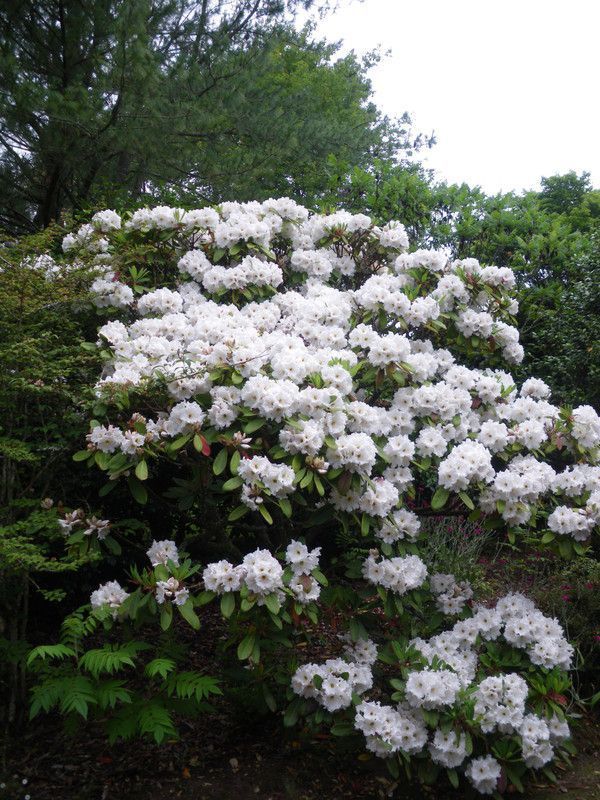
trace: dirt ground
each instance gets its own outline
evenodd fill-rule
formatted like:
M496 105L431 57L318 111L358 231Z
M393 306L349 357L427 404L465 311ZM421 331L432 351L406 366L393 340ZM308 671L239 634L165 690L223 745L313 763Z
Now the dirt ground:
M167 800L172 797L193 800L311 800L372 800L391 797L401 800L455 800L472 796L464 789L457 793L437 785L433 788L421 787L402 781L394 785L380 760L367 754L339 753L342 740L326 738L300 741L296 734L285 730L276 717L258 718L250 726L230 713L203 716L184 728L180 740L159 747L145 742L133 742L110 747L92 730L84 729L73 737L64 734L59 720L45 719L26 734L9 755L8 772L0 789L0 800ZM554 787L545 780L527 785L525 797L535 800L600 800L600 728L597 720L586 718L575 734L579 751L571 769L554 768L560 778Z

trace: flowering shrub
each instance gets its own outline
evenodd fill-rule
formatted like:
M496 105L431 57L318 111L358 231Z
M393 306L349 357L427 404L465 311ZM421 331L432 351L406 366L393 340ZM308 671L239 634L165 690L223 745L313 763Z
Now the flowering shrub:
M392 774L415 768L423 780L434 780L441 770L458 786L459 770L480 793L491 794L511 783L518 788L527 769L545 769L570 736L565 711L573 653L559 625L521 595L509 595L490 605L473 603L471 585L448 574L429 574L422 552L424 516L461 514L514 543L534 541L568 556L583 552L600 519L600 419L592 407L558 408L550 403L548 386L532 377L518 389L506 367L521 361L512 271L467 260L450 261L442 251L409 251L404 227L393 221L380 228L362 214L313 215L288 198L189 211L168 208L140 209L124 220L113 211L102 211L62 244L67 255L92 263L98 272L91 289L95 304L111 316L98 332L105 360L87 446L74 457L107 473L104 495L124 480L139 504L146 504L168 474L177 477L167 495L193 511L196 498L213 497L213 513L223 515L224 540L247 518L273 530L280 544L250 552L236 565L222 559L203 567L180 554L174 540L155 541L148 552L151 567L131 571L132 593L111 580L92 594L92 606L105 623L157 618L166 632L176 611L194 628L200 628L201 607L218 597L240 660L247 663L270 708L277 709L285 682L285 724L331 725L334 735L352 734L387 763ZM335 596L335 584L352 581L353 595L349 634L326 662L298 664L286 654ZM319 568L321 550L338 554Z

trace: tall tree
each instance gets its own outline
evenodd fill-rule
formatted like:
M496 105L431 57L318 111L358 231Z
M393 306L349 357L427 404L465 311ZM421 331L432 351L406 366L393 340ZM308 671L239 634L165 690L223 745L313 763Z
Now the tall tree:
M319 164L330 152L360 164L380 149L391 155L410 140L406 126L383 119L369 100L371 88L365 72L371 61L358 61L353 55L335 60L335 46L311 42L309 30L298 32L291 23L296 10L314 5L313 0L11 0L0 8L0 223L12 230L46 225L65 209L81 210L95 203L124 203L170 191L177 199L192 193L210 202L235 194L238 199L285 190L303 194L318 188Z

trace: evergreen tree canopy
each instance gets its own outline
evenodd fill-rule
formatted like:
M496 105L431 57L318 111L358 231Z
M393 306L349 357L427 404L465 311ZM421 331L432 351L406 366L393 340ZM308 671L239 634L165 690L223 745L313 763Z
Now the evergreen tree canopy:
M125 205L160 196L179 202L192 195L208 202L283 192L304 195L322 189L320 166L329 153L361 165L374 155L394 158L399 148L411 145L407 117L394 124L381 115L369 100L371 88L365 72L376 56L359 61L353 54L336 60L336 46L310 41L310 27L299 33L292 25L294 12L313 5L313 0L202 0L13 0L0 9L0 184L2 188L1 224L12 231L47 225L66 209L77 212L100 203Z

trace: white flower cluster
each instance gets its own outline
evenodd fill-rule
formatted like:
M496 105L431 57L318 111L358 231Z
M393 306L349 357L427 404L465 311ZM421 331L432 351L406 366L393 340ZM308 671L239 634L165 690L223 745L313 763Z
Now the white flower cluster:
M399 751L409 754L419 753L427 742L427 729L422 719L416 711L406 704L393 708L374 701L366 701L357 705L354 727L365 735L367 749L381 757L388 757Z
M511 594L499 600L495 609L501 614L505 624L503 635L507 642L513 646L525 650L533 664L550 669L557 667L567 670L571 667L574 650L565 637L562 628L556 619L548 618L539 611L531 600L519 594Z
M463 610L467 601L471 599L473 595L473 589L467 581L457 582L452 574L448 574L436 573L430 577L430 587L431 591L436 597L436 604L439 610L443 613L450 616L460 614Z
M109 581L101 586L91 594L90 602L93 609L104 607L109 607L112 611L113 616L115 619L121 604L130 596L120 585L117 581Z
M147 550L147 555L151 562L152 566L157 566L160 564L167 565L170 560L175 566L179 566L179 556L178 549L174 541L170 540L163 540L159 541L153 540L151 547Z
M594 483L560 503L554 501L562 476L543 460L546 447L562 446L590 463L597 461L600 447L600 419L592 407L580 406L565 419L549 401L548 386L532 377L517 392L511 375L498 369L469 369L456 362L457 335L479 338L481 345L514 361L521 359L517 333L512 326L514 277L509 269L480 266L475 259L449 261L445 253L421 250L408 255L406 233L396 222L376 229L368 217L340 212L327 216L314 215L286 198L258 203L223 203L218 209L140 209L124 222L113 211L101 212L64 243L67 250L87 249L103 260L104 273L91 288L99 305L129 306L138 316L129 326L114 320L101 327L100 336L114 354L96 391L109 399L116 388L145 388L165 379L169 394L179 404L145 421L145 434L131 427L97 426L89 435L89 447L112 453L119 451L134 459L163 445L168 439L204 425L222 432L250 410L270 423L284 453L314 459L312 469L323 474L329 469L355 473L362 481L346 490L326 481L326 499L339 511L363 513L382 520L393 516L413 482L416 461L428 458L441 486L452 492L467 491L485 513L499 513L509 525L525 525L542 505L550 515L549 530L583 541L600 522L600 468L593 476ZM180 284L157 287L135 300L131 287L118 279L118 255L110 237L121 228L137 236L169 231L178 261ZM267 465L268 455L257 453L250 466L243 461L242 500L256 511L264 491L283 498L295 488L285 464ZM388 401L373 403L371 378L364 375L395 376L401 385ZM349 274L365 276L352 291L339 283ZM416 537L414 526L400 530L405 539ZM395 535L386 521L380 529L389 540ZM218 379L235 370L234 386ZM439 325L450 349L442 349ZM581 498L597 490L594 501Z
M407 702L415 708L438 709L454 704L457 694L461 687L458 677L452 670L439 670L426 669L411 672L407 680L405 689Z
M391 544L397 541L405 539L409 541L415 541L419 535L421 524L417 515L405 508L401 508L394 511L392 515L384 520L375 535L385 543Z
M174 577L171 577L166 580L159 580L156 584L156 600L159 605L164 604L165 600L170 600L176 605L184 605L189 598L189 590L183 586L179 580Z
M552 759L554 746L570 736L568 723L556 716L547 721L527 711L528 685L520 675L513 673L487 677L476 682L478 655L476 647L480 641L496 640L503 634L508 643L525 648L535 664L529 643L513 641L513 625L516 619L524 618L537 623L537 637L545 635L546 639L555 639L562 634L557 623L541 615L527 598L520 595L507 595L492 609L479 607L472 618L456 623L451 630L433 637L428 641L416 639L410 643L430 664L435 661L437 666L409 671L405 684L405 701L394 708L375 702L365 701L356 707L355 727L365 734L368 748L384 758L400 750L407 754L419 753L427 744L433 762L452 769L463 764L469 753L464 732L435 730L430 742L420 711L447 709L459 705L472 694L475 701L475 720L483 733L513 733L520 737L524 762L530 767L539 768ZM465 774L481 794L491 794L496 788L501 772L499 764L490 756L474 758L466 765ZM543 666L568 668L573 649L561 638L562 653L558 653L554 663L546 662ZM436 575L431 580L440 590L456 585L453 576Z
M329 659L323 664L307 664L298 668L292 677L291 682L293 691L300 696L314 699L328 711L333 712L351 706L353 694L361 695L373 686L373 678L371 668L377 657L377 649L371 640L360 640L354 644L350 643L346 645L343 658Z
M467 745L465 733L458 733L453 730L446 733L438 729L435 732L433 739L429 744L429 752L434 763L441 765L449 769L455 768L461 765L467 756Z
M242 502L254 509L263 501L256 489L265 488L274 497L280 498L288 495L294 491L294 483L295 475L294 470L284 464L274 464L266 456L255 456L241 460L237 470L238 474L244 481L244 486L242 492Z
M292 540L286 549L285 558L286 563L292 571L292 575L289 585L297 602L304 604L318 600L321 589L319 582L310 574L319 567L319 559L322 549L318 547L310 551L304 543Z
M482 794L493 794L496 790L502 771L500 764L492 755L477 757L471 761L465 769L465 773L467 777L477 791Z
M59 518L57 522L65 536L69 536L74 530L81 529L84 535L89 536L95 534L101 542L105 539L110 529L110 521L106 520L100 519L95 516L86 517L85 513L83 509L75 509L74 511L65 513L63 517Z
M423 561L416 555L410 555L402 557L387 558L377 561L378 551L373 551L363 563L362 573L365 579L372 584L382 586L398 595L402 595L421 586L425 582L427 575L427 568Z
M528 694L528 686L524 679L515 673L509 673L499 676L491 676L480 682L474 694L475 702L474 712L483 732L488 733L497 729L502 732L513 732L519 730L525 714L525 706Z
M441 462L439 467L438 476L440 486L453 491L459 491L467 489L470 483L475 481L489 483L494 478L495 472L491 462L491 452L479 442L469 440L459 444L451 451L450 455Z
M279 561L273 557L268 550L259 549L245 556L241 564L236 566L225 560L208 564L203 573L203 579L206 590L221 594L238 591L245 585L250 593L256 596L258 605L263 605L265 596L275 594L281 603L285 598L283 569ZM310 552L304 543L293 540L288 546L285 555L285 561L292 573L289 588L298 602L306 604L319 598L320 585L311 575L312 571L317 569L321 548L315 548Z

